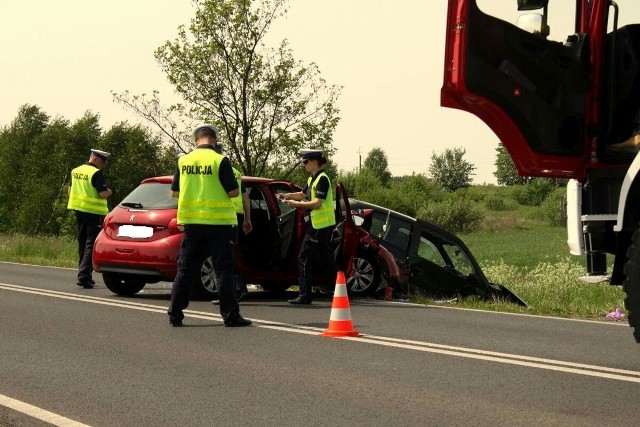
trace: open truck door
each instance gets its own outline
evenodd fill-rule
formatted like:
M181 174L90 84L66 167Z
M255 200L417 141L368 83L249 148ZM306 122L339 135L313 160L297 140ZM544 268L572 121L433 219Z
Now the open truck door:
M540 21L540 31L532 31L530 19L524 29L485 13L478 7L476 0L449 0L443 86L441 92L441 105L470 112L485 122L496 134L512 158L520 175L575 178L584 178L584 162L589 153L589 145L585 136L585 112L588 92L589 50L584 34L569 35L565 43L547 40L543 20ZM513 1L513 6L527 11L538 6L546 5L546 1Z

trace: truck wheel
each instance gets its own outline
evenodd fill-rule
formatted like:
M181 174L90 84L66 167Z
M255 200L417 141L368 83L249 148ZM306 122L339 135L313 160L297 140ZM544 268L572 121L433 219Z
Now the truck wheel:
M352 270L351 274L346 281L347 290L351 296L372 296L377 290L380 284L380 274L379 267L372 255L363 253L357 253L353 261Z
M627 311L629 325L634 328L634 337L636 342L640 343L640 227L633 234L631 243L628 248L627 253L627 261L624 267L624 272L626 277L623 286L626 296L624 303Z
M102 275L104 283L109 290L118 295L125 296L133 295L139 292L146 284L142 279L135 278L130 275L121 274L117 273L105 272Z
M213 300L217 293L216 281L211 258L212 257L202 258L200 265L201 266L192 283L191 294L194 299L207 300Z

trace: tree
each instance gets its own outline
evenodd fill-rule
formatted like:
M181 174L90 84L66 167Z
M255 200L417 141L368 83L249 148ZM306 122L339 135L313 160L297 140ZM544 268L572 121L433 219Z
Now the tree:
M217 125L227 146L226 154L245 175L287 177L299 167L298 149L303 148L321 148L329 158L333 151L331 140L339 119L336 104L340 89L325 82L315 64L305 65L295 60L284 39L276 49L266 47L264 41L272 22L286 14L286 0L203 0L194 2L197 10L188 29L183 26L179 27L177 39L167 42L156 50L154 56L184 102L166 108L161 105L157 92L151 97L113 94L116 100L153 123L181 151L186 152L192 147L187 132L197 122L206 121Z
M108 201L111 209L115 206L129 193L138 186L143 179L155 176L166 175L173 175L177 166L175 153L164 149L158 139L153 137L147 130L139 125L131 125L125 121L116 124L102 136L100 143L103 149L112 153L105 170L105 174L109 187L114 191Z
M496 178L499 185L510 186L527 184L531 182L532 178L520 176L514 164L512 159L502 144L500 144L496 149L497 154L495 163L496 169L494 175Z
M388 168L388 160L386 155L384 151L380 148L376 147L370 151L366 158L364 162L364 168L370 170L380 181L384 186L388 185L390 181L392 176Z
M453 192L458 189L470 186L476 167L462 158L467 153L463 148L458 147L451 149L447 149L440 155L432 154L429 170L431 177L449 192Z

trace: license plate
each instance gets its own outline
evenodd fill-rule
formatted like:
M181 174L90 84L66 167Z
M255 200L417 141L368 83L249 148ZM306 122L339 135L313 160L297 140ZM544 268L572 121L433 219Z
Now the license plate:
M145 226L125 225L121 225L118 229L118 237L141 238L150 238L153 234L153 228Z

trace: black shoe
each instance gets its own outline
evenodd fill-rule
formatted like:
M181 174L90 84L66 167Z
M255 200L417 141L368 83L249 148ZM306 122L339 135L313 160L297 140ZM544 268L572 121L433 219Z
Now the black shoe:
M171 327L183 327L184 325L182 321L183 320L171 320L170 318L169 323Z
M79 280L77 283L77 285L83 287L81 288L90 289L94 288L94 284L96 283L91 280Z
M228 319L224 321L224 326L227 327L241 327L248 326L252 324L252 321L248 319L243 318L242 316L238 315L238 316L231 318Z
M296 298L288 301L289 304L298 305L309 305L313 302L309 299L306 299L299 296L299 297Z

